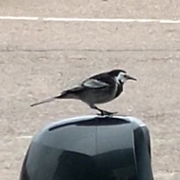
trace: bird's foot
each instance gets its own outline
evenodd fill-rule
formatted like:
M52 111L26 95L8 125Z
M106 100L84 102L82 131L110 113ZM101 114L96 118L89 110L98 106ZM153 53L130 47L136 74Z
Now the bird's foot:
M119 113L117 112L111 112L103 110L101 111L99 112L101 113L97 113L97 115L104 116L114 116L112 115Z

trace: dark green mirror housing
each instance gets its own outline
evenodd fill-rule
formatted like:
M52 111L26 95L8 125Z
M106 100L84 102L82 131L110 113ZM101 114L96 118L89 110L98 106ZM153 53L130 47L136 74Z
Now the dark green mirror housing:
M22 167L20 178L20 180L153 180L153 175L151 165L151 156L150 137L148 129L143 122L133 117L125 116L101 117L103 116L83 116L69 119L61 120L46 127L34 136L25 157Z

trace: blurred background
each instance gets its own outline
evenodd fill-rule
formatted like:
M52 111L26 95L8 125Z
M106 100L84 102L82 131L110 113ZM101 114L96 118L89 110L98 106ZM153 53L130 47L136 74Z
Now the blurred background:
M3 180L18 179L23 158L32 137L36 132L50 122L69 117L96 113L80 101L67 100L57 101L30 109L30 104L57 95L63 90L77 84L82 80L94 74L116 68L125 69L129 74L138 79L136 83L129 82L125 85L123 94L117 99L112 102L99 106L110 111L117 111L121 114L134 116L144 121L150 130L152 139L153 169L156 180L167 180L175 178L180 171L180 130L179 126L180 112L180 27L180 2L173 0L158 0L136 1L100 0L96 1L92 0L56 0L52 1L46 0L31 1L25 0L8 0L0 2L0 92L0 124L0 175ZM94 22L75 20L69 18L92 18ZM128 19L149 19L144 22L136 21L128 23ZM43 18L68 18L63 20L47 21ZM176 20L176 24L170 21L162 23L161 19ZM112 22L117 18L122 18L126 21ZM102 21L97 22L97 18L107 19L106 23ZM26 17L37 17L35 21Z

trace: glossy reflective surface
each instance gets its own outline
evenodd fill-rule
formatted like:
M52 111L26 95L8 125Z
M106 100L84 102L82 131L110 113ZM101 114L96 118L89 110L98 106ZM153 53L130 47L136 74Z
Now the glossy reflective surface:
M72 121L70 120L64 123L61 122L46 128L35 136L32 142L23 166L20 180L138 180L137 175L136 159L134 143L134 135L132 125L129 121L113 118L94 118L81 121Z

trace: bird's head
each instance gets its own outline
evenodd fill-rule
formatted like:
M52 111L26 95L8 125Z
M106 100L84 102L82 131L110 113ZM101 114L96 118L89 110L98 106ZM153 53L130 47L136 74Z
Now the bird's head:
M124 83L128 80L132 80L136 81L137 79L132 77L126 73L126 71L120 69L117 69L113 70L109 72L110 76L116 77L114 78L119 82L123 84Z

